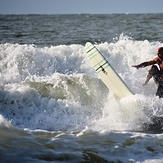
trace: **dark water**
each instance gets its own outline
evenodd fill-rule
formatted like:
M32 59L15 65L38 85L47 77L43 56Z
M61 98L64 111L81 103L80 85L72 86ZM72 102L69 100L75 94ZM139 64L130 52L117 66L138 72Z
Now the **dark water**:
M163 36L162 38L163 29L163 25L162 20L163 14L121 14L99 15L90 15L85 14L81 15L0 15L0 43L6 43L33 44L41 46L45 46L65 44L65 45L76 44L85 44L86 41L99 42L110 42L117 37L122 33L131 37L136 40L140 40L157 41L163 42Z

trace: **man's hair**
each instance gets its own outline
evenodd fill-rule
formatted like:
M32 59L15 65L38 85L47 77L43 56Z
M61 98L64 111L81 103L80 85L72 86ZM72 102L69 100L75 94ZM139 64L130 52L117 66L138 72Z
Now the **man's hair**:
M161 47L159 48L158 49L159 54L163 54L163 47Z

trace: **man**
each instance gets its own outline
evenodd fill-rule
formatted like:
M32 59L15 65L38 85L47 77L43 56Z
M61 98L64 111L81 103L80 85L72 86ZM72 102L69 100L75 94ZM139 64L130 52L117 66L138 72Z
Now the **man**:
M156 95L160 97L160 98L163 97L163 47L159 47L161 48L158 48L157 53L158 57L157 57L152 60L144 62L138 65L134 65L131 67L134 67L138 69L140 68L144 68L144 67L152 65L151 69L150 69L145 82L144 85L146 85L151 78L152 76L155 82L158 86L158 88L156 94ZM158 67L154 64L156 64L159 66L159 70Z

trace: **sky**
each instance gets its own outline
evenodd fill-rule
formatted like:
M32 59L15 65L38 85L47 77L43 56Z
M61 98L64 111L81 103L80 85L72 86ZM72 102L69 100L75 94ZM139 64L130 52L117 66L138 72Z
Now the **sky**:
M102 14L123 13L163 13L163 0L0 0L0 14L85 14L83 13L92 14Z

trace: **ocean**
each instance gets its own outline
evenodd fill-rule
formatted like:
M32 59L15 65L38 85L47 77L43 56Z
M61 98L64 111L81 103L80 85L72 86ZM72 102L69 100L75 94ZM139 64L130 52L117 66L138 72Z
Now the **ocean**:
M163 163L163 132L162 128L163 108L163 99L159 99L155 94L157 88L152 78L146 86L142 86L150 67L137 70L131 66L155 58L157 47L163 46L163 13L159 14L99 14L95 15L91 14L53 15L0 15L0 163L47 163L51 162L60 163ZM125 82L134 94L120 99L116 98L103 83L95 72L86 56L85 45L87 41L93 43L109 62L119 75Z

